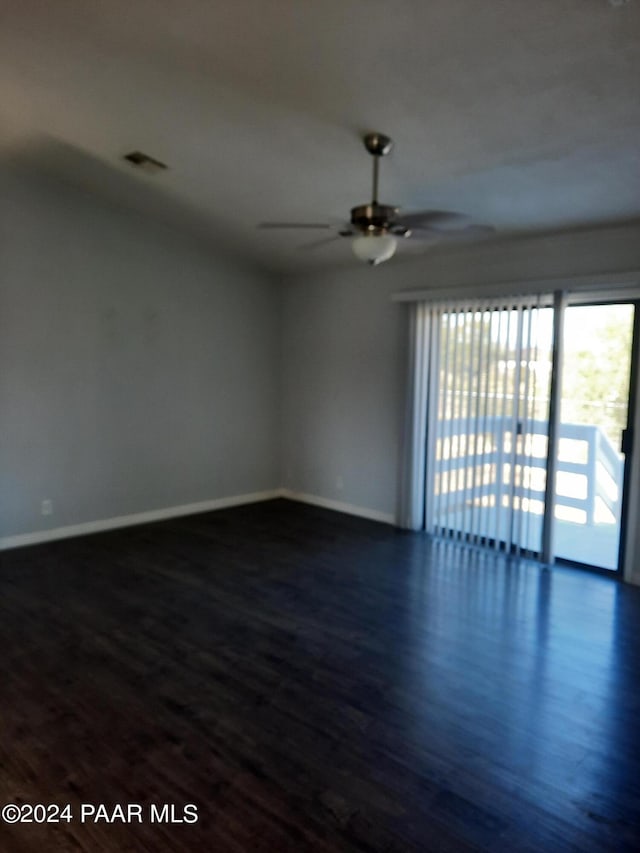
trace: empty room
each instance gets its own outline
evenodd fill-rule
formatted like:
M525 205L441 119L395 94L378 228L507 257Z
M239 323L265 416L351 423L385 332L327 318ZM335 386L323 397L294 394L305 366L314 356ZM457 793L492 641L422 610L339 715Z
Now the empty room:
M4 0L0 22L0 853L202 853L332 853L622 853L640 850L640 529L640 426L640 0L431 0L209 0L59 0Z

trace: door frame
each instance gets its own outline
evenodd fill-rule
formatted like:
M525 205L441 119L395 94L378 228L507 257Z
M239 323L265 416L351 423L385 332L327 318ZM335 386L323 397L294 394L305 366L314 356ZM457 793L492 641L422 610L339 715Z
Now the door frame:
M543 526L542 562L550 565L554 564L573 567L623 579L624 575L629 522L629 496L631 488L632 461L635 448L634 427L638 403L638 391L640 363L640 301L635 294L631 296L608 294L604 290L601 294L555 291L554 296L554 321L553 364L550 394L549 419L549 436L547 462L547 477ZM633 305L634 311L631 347L627 417L627 449L625 453L621 502L621 510L617 565L614 570L561 557L555 557L553 541L554 512L554 489L558 447L558 432L560 424L560 408L562 389L562 367L564 335L564 318L566 309L575 306L585 307L618 304Z
M640 300L634 300L634 321L633 325L627 422L627 448L625 455L621 515L621 526L619 546L618 564L616 574L620 579L624 578L626 552L629 528L629 501L631 489L631 478L635 448L634 427L638 410L638 392L640 361Z

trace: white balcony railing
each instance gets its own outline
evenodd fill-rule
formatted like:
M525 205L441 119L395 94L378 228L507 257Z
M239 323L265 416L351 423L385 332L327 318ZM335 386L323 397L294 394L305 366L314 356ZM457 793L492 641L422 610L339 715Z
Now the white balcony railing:
M500 514L504 510L536 516L525 547L530 547L541 529L546 476L547 424L542 419L517 423L510 417L486 417L477 433L469 432L469 423L464 418L448 420L439 424L440 437L436 446L435 493L446 498L439 502L439 517L435 518L436 527L453 528L457 525L465 532L466 519L476 512L475 529L488 538L500 537ZM560 424L554 515L559 522L589 527L607 525L612 529L620 523L624 459L600 428L594 425Z

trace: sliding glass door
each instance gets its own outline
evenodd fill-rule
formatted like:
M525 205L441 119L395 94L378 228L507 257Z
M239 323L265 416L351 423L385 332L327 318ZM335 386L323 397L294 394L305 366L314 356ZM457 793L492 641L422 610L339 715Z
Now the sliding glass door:
M559 558L612 570L618 567L624 476L623 436L628 424L634 304L592 305L568 306L564 311L562 361L559 372L561 379L559 440L557 453L555 487L553 495L554 553Z
M442 534L507 550L540 551L546 475L547 441L547 418L551 369L552 309L525 301L497 306L442 306L432 320L438 341L435 353L439 366L433 387L430 431L435 439L430 455L432 462L431 502L427 501L430 525Z
M558 309L550 296L486 303L430 305L425 523L428 530L462 541L489 546L510 553L528 553L611 569L617 569L622 515L624 462L620 444L628 422L634 304L572 305ZM556 346L554 356L554 315L562 320L555 323ZM547 471L553 471L552 481L547 485Z

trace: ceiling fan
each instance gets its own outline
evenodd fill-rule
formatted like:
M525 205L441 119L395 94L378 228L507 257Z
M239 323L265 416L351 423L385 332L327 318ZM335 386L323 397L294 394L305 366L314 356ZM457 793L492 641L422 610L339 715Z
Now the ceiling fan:
M390 259L395 253L399 238L407 238L427 240L440 239L458 239L466 237L487 235L494 231L494 227L471 224L467 216L453 212L430 210L402 213L399 208L378 202L379 166L380 158L387 155L393 147L393 139L381 133L373 132L363 136L365 148L373 158L373 179L372 202L352 207L349 224L335 225L324 223L302 223L268 222L260 223L259 229L317 229L338 230L335 235L310 245L309 248L315 248L341 238L352 238L352 248L355 256L373 266Z

